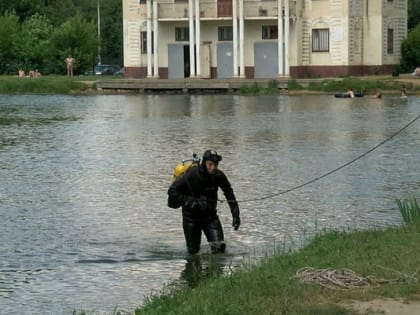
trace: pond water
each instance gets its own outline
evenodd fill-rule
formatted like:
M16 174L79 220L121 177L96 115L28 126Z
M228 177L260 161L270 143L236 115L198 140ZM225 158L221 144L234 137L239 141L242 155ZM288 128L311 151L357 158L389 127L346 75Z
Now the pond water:
M228 247L227 252L216 259L222 273L241 265L244 259L256 258L279 247L299 247L320 229L329 228L351 230L402 224L395 200L419 191L418 150L420 143L420 120L369 154L335 173L288 193L279 193L323 175L365 153L396 132L420 113L420 98L412 97L405 101L396 97L348 99L335 99L330 96L137 95L97 96L0 96L0 312L6 314L70 314L75 310L89 310L112 313L117 305L120 310L132 311L151 293L174 281L189 281L191 262L186 252L181 225L180 210L166 208L166 193L174 167L180 161L209 148L217 150L223 157L220 167L228 176L240 202L242 225L238 231L232 230L230 212L225 202L218 205ZM209 248L205 242L198 262L206 269L209 262Z

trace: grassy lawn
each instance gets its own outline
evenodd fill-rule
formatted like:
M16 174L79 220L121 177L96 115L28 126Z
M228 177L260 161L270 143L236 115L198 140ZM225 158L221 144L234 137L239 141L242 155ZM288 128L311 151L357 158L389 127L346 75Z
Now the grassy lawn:
M307 246L296 252L289 252L282 250L283 253L267 258L257 266L251 267L228 276L214 276L197 283L196 287L166 288L161 295L150 296L143 307L136 310L135 315L146 314L256 314L318 315L359 314L353 309L343 306L345 302L356 300L363 301L378 298L400 298L407 300L420 298L420 283L416 281L417 272L420 268L420 251L418 251L420 239L420 222L400 226L366 231L345 232L341 231L324 231L314 238ZM374 276L378 281L356 289L340 290L327 288L315 283L304 283L296 276L296 272L303 267L311 267L319 269L330 268L341 270L345 268L350 269L362 277ZM379 283L379 279L394 280L389 282Z

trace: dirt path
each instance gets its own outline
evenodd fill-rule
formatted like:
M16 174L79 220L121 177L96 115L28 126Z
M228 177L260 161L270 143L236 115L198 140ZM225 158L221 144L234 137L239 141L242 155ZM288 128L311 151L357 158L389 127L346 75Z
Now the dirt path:
M371 301L365 302L359 301L355 301L351 303L346 303L344 307L349 307L355 310L361 314L378 315L420 315L420 301L413 301L406 303L401 300L385 299L376 299Z

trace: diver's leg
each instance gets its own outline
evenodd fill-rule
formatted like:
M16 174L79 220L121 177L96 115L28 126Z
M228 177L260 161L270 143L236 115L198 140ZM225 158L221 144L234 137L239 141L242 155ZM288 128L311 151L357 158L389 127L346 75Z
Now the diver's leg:
M187 246L187 249L190 254L195 254L199 252L201 243L201 225L191 221L188 221L184 219L183 222L183 226L184 234Z
M203 230L211 247L212 253L224 253L226 246L225 242L224 241L224 235L222 226L220 221L217 215L214 219L208 222L203 226Z

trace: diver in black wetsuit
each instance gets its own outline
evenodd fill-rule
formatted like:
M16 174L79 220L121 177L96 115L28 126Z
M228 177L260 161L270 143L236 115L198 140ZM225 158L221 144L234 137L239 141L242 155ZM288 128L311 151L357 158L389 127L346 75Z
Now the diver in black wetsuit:
M201 164L196 167L191 168L171 185L168 191L168 204L171 200L182 205L183 227L188 253L195 254L199 252L201 243L201 234L203 231L211 247L213 253L224 252L226 246L222 226L217 213L218 188L221 188L228 202L233 217L232 226L236 231L240 225L240 214L239 207L230 183L226 176L222 171L218 169L218 164L223 158L214 151L208 150L203 155Z

